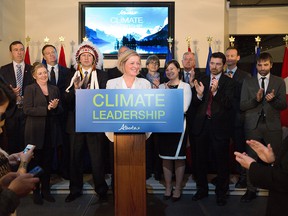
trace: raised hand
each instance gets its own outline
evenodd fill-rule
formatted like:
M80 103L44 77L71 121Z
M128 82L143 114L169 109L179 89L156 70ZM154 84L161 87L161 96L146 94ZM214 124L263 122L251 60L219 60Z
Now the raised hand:
M259 142L255 140L247 140L246 142L257 154L259 158L263 161L267 163L273 163L275 160L275 156L272 148L270 144L267 145L267 147L262 144Z
M272 89L272 92L267 94L266 95L265 97L266 101L270 102L271 101L274 99L275 95L275 91L276 90Z
M81 78L82 77L78 76L76 78L75 76L74 83L74 88L76 89L80 89L84 82L84 78L82 81Z
M59 101L59 99L54 99L50 101L48 105L48 110L49 110L57 108Z
M260 88L257 93L256 96L256 100L259 102L261 102L263 97L264 91L262 88Z
M39 178L34 178L32 174L26 173L27 174L22 174L17 177L9 184L8 189L12 190L18 197L23 197L27 195L33 190L36 188L35 185L35 184L39 182Z
M203 96L204 88L205 88L202 82L200 81L199 83L196 79L194 81L194 85L198 96L202 97Z
M240 163L242 167L247 168L245 169L249 169L252 162L255 162L255 160L247 155L246 153L234 152L234 154L236 157L235 156L236 161Z
M211 92L214 93L218 90L218 80L216 79L212 79L211 84Z

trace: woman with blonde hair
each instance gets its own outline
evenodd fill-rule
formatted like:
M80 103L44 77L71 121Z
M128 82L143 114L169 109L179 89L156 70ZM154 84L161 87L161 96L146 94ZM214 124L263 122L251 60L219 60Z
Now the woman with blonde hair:
M41 63L34 63L32 71L32 75L36 82L25 88L23 108L24 113L27 117L25 127L25 144L32 144L36 146L34 152L34 160L30 163L32 168L38 165L43 168L44 172L40 177L40 184L38 184L36 189L33 194L35 204L42 205L44 199L49 202L56 202L50 191L50 178L52 166L53 152L62 141L60 121L60 114L64 111L59 101L60 95L58 87L48 84L48 73L46 67Z

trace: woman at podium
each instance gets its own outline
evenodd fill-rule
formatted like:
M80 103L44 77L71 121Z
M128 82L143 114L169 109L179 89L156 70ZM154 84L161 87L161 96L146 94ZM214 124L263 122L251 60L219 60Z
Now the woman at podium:
M136 76L140 73L141 65L141 60L140 56L136 51L132 50L128 50L123 53L120 56L118 60L117 67L122 74L124 74L120 77L108 80L106 87L106 89L151 89L151 85L149 81L143 78L140 78ZM105 134L111 142L115 141L113 139L114 133L110 132L106 132Z
M140 78L136 76L140 73L141 65L141 60L140 56L136 51L132 50L127 50L119 56L117 64L117 67L119 70L123 75L120 77L108 80L106 87L106 89L150 89L151 85L149 81L143 78ZM112 171L114 171L114 148L113 144L114 140L114 133L112 132L107 132L105 133L110 142L110 166ZM112 188L114 188L114 179L112 174ZM150 135L150 133L146 133L146 137Z

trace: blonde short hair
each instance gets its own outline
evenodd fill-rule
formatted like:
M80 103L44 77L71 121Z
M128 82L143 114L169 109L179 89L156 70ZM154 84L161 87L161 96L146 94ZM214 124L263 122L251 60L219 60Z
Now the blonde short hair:
M33 76L35 75L36 71L40 68L45 68L47 70L46 66L42 63L38 62L36 62L32 65L32 69L31 72Z
M134 56L138 56L141 62L141 58L140 55L135 51L130 49L128 50L127 50L119 56L119 57L117 65L118 70L122 73L126 72L125 71L125 64L130 57Z

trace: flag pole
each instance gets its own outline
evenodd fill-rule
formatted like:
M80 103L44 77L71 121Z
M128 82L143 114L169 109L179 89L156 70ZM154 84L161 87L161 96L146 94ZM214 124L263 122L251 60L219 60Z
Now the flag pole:
M61 45L60 48L60 52L59 57L58 64L64 67L67 67L66 62L65 54L64 50L64 46L63 46L65 38L62 36L60 36L59 39Z
M255 57L254 66L252 72L252 76L256 76L257 74L257 70L256 66L257 62L257 59L260 54L260 45L261 39L258 35L255 39L256 44L255 51Z
M29 48L31 38L28 36L25 38L26 42L26 49L25 56L24 60L25 64L31 65L30 57Z
M209 36L207 37L207 41L209 45L208 51L208 55L206 64L206 68L205 71L206 75L210 76L210 61L212 53L212 49L211 46L213 39L213 37Z
M283 40L285 43L284 53L282 67L281 76L283 79L285 83L286 87L286 101L288 101L288 65L288 36L287 34L284 38L283 36ZM282 110L280 114L281 118L281 122L283 133L288 134L288 108L284 109L286 110Z
M185 38L187 39L186 40L188 48L188 52L191 52L191 37L189 36Z

